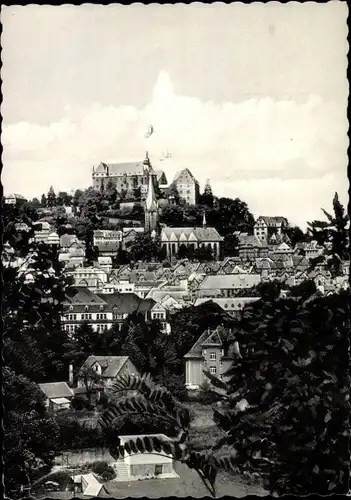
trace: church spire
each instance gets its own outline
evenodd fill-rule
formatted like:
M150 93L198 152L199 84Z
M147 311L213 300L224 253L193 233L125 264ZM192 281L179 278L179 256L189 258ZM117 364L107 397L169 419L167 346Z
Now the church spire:
M157 211L157 202L154 189L153 178L153 176L150 172L149 176L149 180L147 196L146 201L146 209L148 212L152 212Z
M203 213L203 220L202 224L205 229L207 225L206 220L206 214L204 210Z

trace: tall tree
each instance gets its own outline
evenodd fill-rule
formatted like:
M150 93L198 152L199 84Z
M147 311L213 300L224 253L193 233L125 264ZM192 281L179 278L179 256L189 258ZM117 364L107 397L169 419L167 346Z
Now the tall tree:
M350 259L349 242L349 218L345 211L343 206L340 202L337 193L334 194L333 205L334 214L332 215L322 208L322 211L329 221L318 221L308 222L310 232L312 236L317 242L325 247L325 256L328 257L328 264L332 272L337 275L342 273L342 261Z
M50 207L55 207L56 205L56 196L55 192L53 188L53 186L51 186L48 193L47 198L47 206Z
M209 182L209 179L207 179L204 187L204 191L200 198L200 203L209 207L209 208L213 208L213 204L214 200L212 189Z
M24 377L16 375L13 371L4 366L2 374L2 387L4 398L3 415L4 437L3 457L4 461L4 483L6 495L11 498L21 493L21 487L29 488L33 480L43 466L51 467L58 442L58 427L54 419L47 415L44 404L44 395L36 384Z
M350 378L345 366L349 363L347 348L350 325L349 291L326 297L315 297L312 290L303 292L299 298L284 299L268 297L246 307L236 332L236 359L227 375L229 379L228 383L216 381L226 389L226 402L229 407L227 411L215 411L215 419L226 432L226 438L220 442L234 448L238 469L259 472L271 493L278 495L287 493L297 495L339 493L347 493L350 471L350 461L348 445L348 424L350 405L348 398Z
M45 194L42 194L41 199L41 205L43 208L47 207L47 198Z

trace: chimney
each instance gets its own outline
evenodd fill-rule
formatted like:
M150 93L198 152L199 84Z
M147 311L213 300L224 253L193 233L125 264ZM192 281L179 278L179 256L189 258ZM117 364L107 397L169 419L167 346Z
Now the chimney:
M69 364L69 382L68 382L71 387L73 386L74 382L73 369L73 365L71 364Z

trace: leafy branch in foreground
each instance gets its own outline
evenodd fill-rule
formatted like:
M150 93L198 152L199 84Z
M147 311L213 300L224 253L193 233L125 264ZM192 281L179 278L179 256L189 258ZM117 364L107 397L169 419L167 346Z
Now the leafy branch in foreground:
M214 454L203 451L195 451L189 439L190 417L189 410L178 402L167 389L153 383L149 375L139 377L132 375L123 375L118 377L110 390L110 402L106 410L102 415L99 422L100 426L106 431L109 437L111 455L117 460L124 457L125 453L150 453L163 454L185 464L190 468L196 470L208 491L215 497L215 482L218 468L224 465L232 467L235 455L229 457L226 465L223 458L216 458ZM118 433L118 419L125 414L138 414L151 419L165 419L173 424L176 437L166 439L161 436L141 436L129 441L122 446ZM119 393L132 390L136 395L118 398Z

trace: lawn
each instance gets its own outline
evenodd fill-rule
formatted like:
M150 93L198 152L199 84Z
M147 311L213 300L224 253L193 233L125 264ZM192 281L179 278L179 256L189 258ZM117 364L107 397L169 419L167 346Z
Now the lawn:
M172 496L181 497L193 497L198 498L210 495L209 494L196 472L190 469L185 465L175 462L175 469L180 478L164 479L150 479L132 482L117 482L111 481L105 484L106 488L110 495L116 498L133 497L138 498L138 497L161 498ZM225 474L219 474L217 480L217 496L223 496L242 497L248 495L266 496L269 493L259 486L246 484L241 478Z

